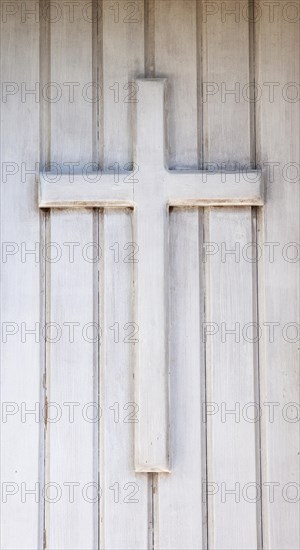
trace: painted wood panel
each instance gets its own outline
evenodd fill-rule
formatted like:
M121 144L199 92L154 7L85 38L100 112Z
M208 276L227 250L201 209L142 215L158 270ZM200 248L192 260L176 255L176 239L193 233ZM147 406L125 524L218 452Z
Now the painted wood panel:
M61 0L51 4L52 24L38 17L38 2L33 13L24 16L25 2L1 3L1 81L15 83L1 106L1 230L3 243L14 243L1 267L2 301L1 400L15 405L1 428L1 479L13 493L1 505L1 546L6 550L68 549L201 548L242 548L295 549L299 547L297 485L298 479L298 423L294 421L298 403L297 330L298 263L294 261L299 233L297 175L299 164L299 104L295 82L299 82L299 0L273 7L262 1L201 2L196 0L95 0L93 5L80 0L71 9ZM170 216L170 375L172 474L134 474L134 422L125 422L127 414L135 416L134 400L133 343L123 342L129 330L123 327L133 319L132 264L124 261L130 250L123 247L134 240L132 214L122 202L122 210L93 212L91 208L38 213L37 184L33 173L23 174L38 161L55 163L67 173L71 162L78 169L91 162L114 173L131 168L133 157L133 116L139 96L135 81L136 77L168 76L170 97L168 116L170 168L236 168L241 164L261 165L267 185L266 204L262 211L248 208L171 209ZM48 321L62 325L63 337L47 346L47 378L43 380L45 356L44 339L24 332ZM258 239L264 258L256 264L229 255L222 261L225 248L240 247ZM46 240L59 246L64 254L58 262L42 262L23 252ZM243 402L261 402L262 422L235 421L237 413L226 415L226 407L241 411ZM65 323L100 323L102 343L83 337L74 325L74 343L63 338L73 332ZM45 381L48 402L59 404L48 409L47 431L32 413L22 422L25 408L43 407ZM25 490L43 491L45 482L59 485L63 498L51 503L56 487L48 490L45 506L46 529L44 533L44 502ZM263 334L258 343L244 340L242 326L258 321ZM94 406L77 415L77 404L99 403L103 409L100 422L87 422L87 415L95 413ZM44 91L49 99L38 104L35 93L24 94L40 80L53 83ZM102 254L98 264L86 260L88 242L100 243ZM253 90L249 84L255 77L261 93L255 107L249 98ZM239 322L241 341L222 333ZM246 483L256 483L264 498L249 503L254 494ZM69 261L68 243L75 242L75 262ZM207 398L210 408L206 424L203 420L203 402ZM74 423L69 420L69 402L74 403ZM207 322L216 333L203 338ZM61 407L62 420L50 421ZM3 337L9 321L13 334ZM274 404L274 422L270 421L270 404ZM44 434L46 438L46 469L44 473ZM45 278L47 294L47 318L45 314ZM74 486L74 503L70 502L72 482ZM275 243L273 261L269 243Z
M248 0L241 0L235 4L230 1L215 4L203 3L201 16L202 26L202 69L203 145L203 152L205 163L212 162L212 168L227 169L236 169L240 166L249 165L251 149L250 137L251 119L251 103L247 97L247 93L251 98L250 74L250 25L251 11L248 18L242 14L247 12Z
M229 335L222 343L221 330L235 326L241 330L248 323L256 322L255 312L256 290L252 267L241 254L240 260L236 262L229 256L222 257L222 250L245 246L255 240L255 235L252 231L252 214L250 209L225 208L208 209L205 239L208 249L217 251L208 264L206 290L207 296L206 321L217 327L218 334L208 340L206 368L208 407L217 407L217 415L209 414L207 421L208 438L207 461L208 544L210 548L220 549L225 548L247 549L260 547L260 503L249 503L242 493L248 483L260 483L259 477L260 465L256 450L258 435L257 423L250 424L242 415L240 421L229 416L222 422L222 407L233 408L239 403L242 411L246 403L255 402L257 397L257 369L255 345L246 342L242 333L240 341L230 341ZM203 156L204 166L222 170L234 169L239 170L254 160L252 150L253 130L251 124L251 106L242 93L243 87L250 83L252 59L250 53L251 36L249 20L245 17L236 15L236 8L241 13L248 3L243 1L235 5L231 2L219 3L213 11L203 5L202 19L203 39L202 43L203 75L202 99L203 103ZM233 488L241 492L230 496L225 492ZM237 442L243 439L243 445Z
M73 16L69 17L62 0L56 3L50 3L50 11L52 23L50 21L50 80L51 84L47 92L50 98L51 110L50 129L51 156L50 161L59 165L58 170L66 173L78 171L81 166L89 171L88 163L92 162L92 142L93 138L92 125L93 105L97 100L100 93L96 86L92 85L93 77L92 60L93 62L92 49L93 42L92 35L91 13L84 11L85 4L83 0L79 1L79 9L75 10ZM73 167L69 168L68 163L75 163ZM52 169L55 173L55 164Z
M134 264L125 260L136 247L128 244L134 242L132 212L124 210L114 213L105 209L100 222L104 252L104 278L100 287L100 304L103 300L102 313L106 330L105 350L102 355L100 386L101 397L107 405L116 394L113 402L119 402L121 419L119 424L112 424L112 411L106 412L106 420L101 425L101 439L100 470L106 489L101 502L100 517L100 534L101 548L146 548L148 543L148 520L151 520L151 506L148 500L148 477L144 474L136 475L134 471L134 434L135 422L123 422L126 415L126 403L135 403L133 362L134 344L122 342L130 332L130 327L124 330L124 325L133 321L133 292L132 281ZM102 5L103 12L102 27L103 60L100 65L103 91L100 113L99 157L103 169L118 177L118 173L132 168L133 156L133 118L138 100L138 88L134 80L144 72L144 2L140 0L132 3L123 0L117 3L105 0ZM113 331L108 328L119 322L120 334L120 343L112 343ZM116 483L120 484L120 503L114 503L114 489L108 489ZM135 412L135 405L129 405L127 413ZM121 174L119 180L121 188L125 185ZM119 249L119 262L113 261ZM111 428L116 437L109 437ZM118 529L111 529L112 525L120 525ZM139 490L130 498L131 491ZM120 448L120 453L116 454L116 448ZM134 525L133 529L128 529L128 525ZM136 419L135 413L129 420ZM131 503L131 499L139 501Z
M100 216L100 240L103 253L102 268L100 272L100 322L102 329L101 347L100 400L102 414L100 427L100 474L102 493L100 504L100 549L146 549L148 545L148 474L135 475L134 462L134 430L140 419L139 406L135 399L134 386L134 357L136 342L140 335L134 317L132 287L134 262L140 258L133 244L132 223L132 212L129 210L113 212L106 210Z
M94 288L94 271L97 267L92 260L97 259L96 250L90 243L95 242L93 231L93 215L91 210L61 211L53 209L50 214L49 227L46 243L52 258L58 253L57 260L50 263L47 275L47 321L48 325L47 360L47 396L48 418L46 433L46 517L45 534L46 548L91 550L97 547L97 526L99 493L97 470L98 461L97 452L97 429L99 414L95 381L97 381L97 366L95 349L98 345L97 315L97 294Z
M187 210L175 208L170 215L170 390L170 409L171 413L170 436L172 455L171 474L159 474L158 485L158 493L155 497L156 515L154 548L172 549L176 546L180 548L198 549L206 546L205 510L202 511L203 501L202 495L205 482L205 437L204 425L201 421L205 384L204 359L204 347L200 340L201 324L204 303L203 298L203 282L200 263L200 251L202 246L203 224L203 213L196 208Z
M170 472L169 423L168 328L168 313L169 303L168 281L169 273L168 264L169 214L167 204L167 190L164 179L164 102L166 86L165 79L154 80L139 80L140 99L137 109L137 123L136 162L139 167L138 182L134 187L135 208L134 212L135 234L140 253L140 260L135 264L134 278L135 312L140 334L139 342L136 347L136 398L140 408L140 418L135 431L135 462L137 471L156 472Z
M123 0L116 2L109 0L103 0L103 65L102 69L103 89L103 117L102 124L103 146L103 166L105 170L110 168L114 171L128 169L133 160L132 123L133 115L138 98L138 87L135 82L136 78L144 74L144 2L140 0L133 2Z
M155 482L154 547L170 549L182 546L201 549L205 530L202 525L203 507L201 492L202 477L205 466L201 432L203 425L200 419L202 371L201 345L197 338L197 326L201 323L199 277L199 270L197 252L199 244L198 223L198 213L177 209L173 209L170 221L170 243L173 262L170 283L171 332L170 337L170 404L172 473L168 475L160 474ZM193 1L174 1L154 2L154 43L152 47L154 58L155 76L168 77L168 140L167 165L171 168L197 168L198 164L197 49L197 3ZM183 423L193 421L191 431L182 441ZM196 488L192 495L187 489L192 479ZM194 291L188 289L183 282L188 278ZM179 311L187 300L190 304L190 309ZM186 399L192 385L195 397ZM194 341L194 350L190 348L190 339ZM192 467L189 459L193 454ZM188 463L191 470L189 475L187 469ZM178 325L173 321L178 316ZM184 243L189 233L189 241ZM190 369L186 376L185 369ZM184 268L189 265L190 270Z
M164 154L161 155L160 168L150 162L147 153L150 148L148 130L140 132L137 128L137 141L143 141L147 135L145 151L150 174L159 168L161 185L165 187L165 199L169 206L195 206L264 205L264 183L261 171L250 170L245 173L229 172L225 173L210 171L167 170L163 167L164 159ZM138 177L135 171L125 172L118 178L112 173L94 172L93 177L94 182L89 182L84 175L76 174L70 183L69 175L62 175L58 183L52 183L50 174L40 174L39 191L39 206L42 208L57 207L55 208L104 207L118 208L125 207L134 207L137 202L136 196L139 188L142 166L140 165ZM164 117L163 108L157 118L163 131L165 127L161 124ZM165 79L157 79L153 87L159 87L163 84ZM154 96L151 92L146 99L150 106ZM164 150L164 135L158 139L162 145L162 154ZM139 117L147 117L144 109L139 112ZM145 125L145 121L139 122L139 127ZM138 84L141 89L142 82L139 78ZM165 94L162 86L161 95ZM138 164L137 157L134 161ZM116 178L122 181L116 182Z
M261 16L257 25L256 38L257 80L260 98L257 104L257 135L258 163L263 167L266 184L266 205L259 220L261 236L259 241L262 257L259 262L259 313L262 332L260 357L261 365L262 437L262 469L264 546L273 550L298 548L300 543L299 522L299 413L299 405L292 405L299 403L299 367L298 358L299 338L299 169L299 121L299 83L299 40L299 16L300 4L298 0L289 5L284 3L274 14L269 14L260 1ZM274 483L274 496L270 488L270 483ZM271 411L273 406L274 418Z
M169 130L168 135L169 139L168 164L170 168L194 168L198 166L197 145L197 43L196 26L197 16L195 0L166 0L155 2L154 29L155 77L168 77L169 89L169 115L168 122Z
M43 532L43 514L39 503L42 487L43 460L41 455L43 447L42 429L43 425L42 409L39 405L42 388L43 359L42 326L43 279L42 266L43 261L40 252L40 216L36 201L37 195L36 164L39 160L39 112L38 93L35 83L39 81L39 27L34 19L29 18L22 22L20 17L6 15L2 13L1 19L1 164L1 384L1 547L10 550L17 548L21 550L41 548Z
M207 448L207 494L209 530L209 547L217 549L255 549L260 546L259 535L259 506L255 501L259 474L257 463L257 436L256 423L251 421L253 416L252 404L257 402L257 350L254 327L257 320L255 315L256 279L251 262L246 261L240 251L245 249L249 243L253 243L251 208L237 206L234 210L229 208L211 208L206 213L205 235L206 281L206 317L202 334L206 344L206 359L207 391L206 396Z
M98 546L98 511L100 492L98 473L98 426L97 417L98 395L97 385L98 375L97 333L98 315L97 280L96 276L98 256L97 241L97 219L90 208L74 211L50 210L47 242L56 243L62 254L58 261L49 263L47 279L47 321L60 328L63 336L56 342L47 344L47 403L57 403L63 417L57 422L51 422L52 407L49 411L46 438L46 484L58 484L62 495L58 502L51 503L53 489L45 506L45 548L63 549L68 548L91 550ZM95 127L93 103L95 99L95 87L89 86L93 79L93 26L90 20L91 14L84 11L85 3L81 2L70 18L61 1L59 6L62 17L56 17L57 5L50 3L50 11L54 21L49 23L50 45L49 77L53 87L62 90L62 96L50 105L49 127L45 129L45 138L50 133L50 168L51 172L66 173L71 180L73 171L89 175L92 169ZM69 414L69 407L74 407L74 412Z

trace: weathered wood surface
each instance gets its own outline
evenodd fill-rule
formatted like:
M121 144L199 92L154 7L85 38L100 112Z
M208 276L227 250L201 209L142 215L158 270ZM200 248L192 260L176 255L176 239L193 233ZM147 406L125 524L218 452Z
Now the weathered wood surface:
M148 544L148 474L136 474L134 459L134 430L140 419L140 407L136 401L134 389L134 352L139 334L134 319L134 309L132 293L134 264L130 260L130 255L133 249L129 243L133 242L132 225L132 212L121 210L112 211L106 210L100 216L100 236L99 241L103 250L102 268L100 272L100 306L99 317L102 330L100 349L100 400L102 415L100 426L100 452L99 459L102 494L100 505L100 547L104 549L146 549ZM111 528L111 524L119 526L115 529Z
M167 203L166 188L161 178L164 167L164 98L165 80L139 81L139 102L137 106L137 128L136 161L139 168L139 181L135 188L134 198L136 202L135 215L135 239L139 247L139 260L135 265L135 277L134 281L136 317L140 332L136 353L136 399L140 409L139 421L136 426L135 457L137 471L164 472L170 471L169 419L169 395L168 372L169 351L168 344L168 227L169 223Z
M227 248L228 253L209 253L210 249L207 244L206 282L206 322L203 332L206 347L207 403L206 407L208 472L207 495L210 545L214 548L257 549L257 528L258 520L255 501L251 500L256 494L256 485L259 481L259 468L257 464L257 438L256 423L251 421L253 412L250 404L257 402L257 344L251 340L256 337L251 328L258 321L255 314L256 280L251 263L237 257L233 251L238 245L242 248L253 242L251 208L212 208L206 214L205 241L212 244L219 250ZM243 522L243 527L235 528L237 517Z
M83 1L74 4L75 21L62 1L62 18L49 26L51 41L44 40L47 23L33 14L24 16L24 3L13 2L13 13L1 18L1 81L17 83L20 91L1 101L1 162L15 162L32 170L37 161L99 163L104 173L130 171L134 155L133 116L137 89L131 84L139 77L166 77L169 81L169 169L194 171L201 168L233 170L261 164L266 185L266 204L256 220L255 210L244 205L240 215L246 222L235 241L242 243L251 233L265 251L266 243L275 243L275 261L266 256L255 265L218 262L218 254L211 254L203 266L201 244L209 229L228 246L235 232L236 209L227 207L226 230L219 223L219 207L209 209L209 214L193 209L172 208L170 215L171 286L170 299L170 391L172 451L172 474L134 474L134 424L114 423L115 406L93 430L85 422L84 449L75 454L83 428L79 421L66 436L66 426L48 423L46 479L86 476L98 480L104 491L98 505L90 504L89 515L82 500L69 505L46 503L46 548L162 548L207 548L206 534L210 548L266 548L273 550L299 548L299 502L291 500L298 478L298 424L284 418L286 404L298 402L297 342L283 339L284 325L297 322L298 263L288 260L286 244L298 241L299 193L296 180L299 163L299 101L287 98L297 88L287 88L287 83L299 82L299 64L296 52L299 44L298 0L272 8L260 1L254 24L245 15L252 2L206 2L175 0L94 2L102 14L92 24L82 12ZM132 266L114 264L117 246L134 239L132 214L123 209L133 202L121 196L122 209L92 214L90 200L103 207L103 197L78 187L77 211L67 211L75 187L49 190L45 184L42 207L55 206L47 222L47 238L54 234L66 243L61 227L81 242L88 236L108 246L99 265L99 310L95 294L98 272L94 265L78 264L78 274L73 265L53 264L47 269L48 316L65 318L71 299L67 281L78 281L80 274L93 283L86 291L88 299L80 313L84 317L92 306L92 315L111 327L111 317L130 318ZM242 398L260 401L263 413L261 424L261 455L258 451L259 424L219 424L216 413L208 423L219 447L206 449L206 435L201 416L206 388L221 396L235 393L239 386L238 371L232 372L235 356L229 361L234 348L225 348L233 385L227 377L220 381L214 374L218 362L205 365L201 326L205 322L207 291L213 299L214 311L225 319L230 314L255 319L255 276L258 280L258 323L280 323L272 343L267 329L259 342L259 373L256 369L253 348L247 343L245 384L241 384ZM76 373L79 388L71 384L50 353L47 360L47 393L53 390L59 400L64 391L80 399L104 400L102 405L135 401L131 344L115 344L105 335L100 351L93 345L93 359L87 352ZM36 422L33 415L22 424L18 412L1 425L1 479L32 489L37 481L44 485L43 423ZM32 327L38 321L44 322L44 267L28 257L23 264L16 253L1 264L2 320ZM24 402L28 408L43 400L44 343L16 340L18 334L1 343L1 401ZM1 225L2 241L31 245L46 238L43 221L39 223L37 183L32 173L23 182L19 171L5 184L2 165ZM22 503L20 491L1 502L1 542L4 550L43 548L44 502L36 503L32 494ZM249 513L245 502L235 506L233 494L220 503L221 490L210 499L206 526L207 502L205 486L207 464L210 483L231 475L236 464L236 482L245 483L244 467L248 467L248 480L262 483L263 501L251 504ZM44 106L31 95L21 102L22 81L31 90L39 80L39 32L41 40L41 74L51 66L47 79L56 81L65 91L64 82L80 82L73 104L65 99ZM216 280L246 291L241 304L224 299L222 313L211 288L205 289L204 273ZM96 78L103 89L96 104L80 100L84 85ZM242 89L254 76L262 94L256 106L246 99ZM124 502L130 490L126 482L139 484L138 503ZM76 355L72 347L60 342L55 351L60 356ZM278 403L272 423L264 403ZM234 442L241 430L246 440L238 449ZM253 205L261 203L261 187L256 187ZM267 483L277 483L272 503ZM51 272L58 286L56 295L52 295ZM274 101L270 99L269 82L275 82ZM39 150L39 115L42 121L41 154ZM220 445L228 430L231 443ZM269 162L279 163L272 177ZM120 483L119 503L113 502L118 490L116 483ZM234 268L243 270L244 282ZM93 511L99 506L99 522ZM196 206L214 206L211 201ZM228 456L220 462L220 451Z
M206 266L206 321L216 328L216 334L207 337L206 369L208 414L207 421L207 461L208 547L216 549L254 549L261 547L260 511L260 501L250 502L251 496L245 495L248 483L260 483L260 458L257 452L259 434L258 423L250 423L242 412L231 415L223 411L237 407L242 411L248 403L257 401L258 394L256 344L245 340L243 329L249 323L256 323L256 289L255 267L245 259L244 255L224 254L224 250L244 249L247 244L256 241L256 236L252 229L252 209L227 208L223 209L216 208L208 209L205 233L207 251L218 250L209 257ZM251 81L250 22L244 17L223 14L236 6L226 2L203 22L203 83L211 83L216 93L210 93L211 87L203 85L203 158L204 166L212 164L229 168L248 166L256 162L253 157L251 143L255 138L251 124L251 103L237 92ZM226 334L226 330L240 330L240 337ZM238 9L247 8L247 2L241 1ZM231 489L237 493L230 494Z
M123 328L133 321L133 264L128 255L136 249L129 244L134 242L132 215L131 211L105 209L99 220L100 243L103 250L102 273L100 271L100 317L104 332L100 360L100 395L104 416L100 426L100 454L99 458L100 478L105 489L100 502L99 518L100 524L100 548L104 550L124 549L143 550L147 548L152 511L149 498L150 484L147 474L136 474L134 456L134 430L139 413L134 406L126 404L135 403L133 358L135 343L124 342L134 327ZM103 98L100 104L103 119L99 121L99 151L100 165L104 172L124 172L132 169L133 153L133 141L127 138L132 135L132 116L136 106L135 79L144 72L144 1L138 0L132 5L125 0L115 3L108 1L103 2L103 63L100 61L99 69L102 73ZM119 422L115 422L113 407L116 402L119 406L120 414ZM119 342L115 343L115 331L109 328L117 324L120 332ZM118 482L120 490L119 502L115 502ZM131 102L128 97L129 92L133 94ZM124 186L122 175L119 182ZM133 259L139 257L136 253Z
M98 415L95 398L97 390L94 384L96 371L94 346L97 346L97 334L94 315L94 263L87 260L91 252L87 245L93 241L93 215L91 210L62 212L52 209L49 218L49 228L46 243L54 243L52 250L65 250L64 243L78 243L77 248L78 254L74 251L74 259L70 263L68 254L63 254L59 260L51 264L47 279L47 324L49 322L47 350L47 386L48 420L46 428L46 470L45 485L49 484L48 500L46 506L45 520L46 548L68 548L92 550L97 542L98 493L97 458L97 424L94 420ZM70 490L68 483L74 484Z
M269 81L275 85L274 99L270 89L257 104L257 146L258 162L263 167L267 193L266 205L259 218L260 237L259 242L264 255L259 264L259 310L260 324L264 328L260 348L261 403L271 403L274 408L274 419L267 406L263 406L262 427L262 478L263 500L262 504L264 547L274 550L299 548L299 367L299 214L300 200L299 177L300 153L300 115L299 111L300 33L299 22L300 4L298 0L293 5L276 15L273 21L264 10L256 31L257 84L263 89ZM275 482L274 499L270 493L269 482ZM270 328L273 322L274 331Z
M264 195L263 182L260 171L234 172L187 171L179 170L162 170L160 174L160 186L165 186L164 197L167 206L212 206L245 205L262 206L264 202ZM58 182L52 182L53 174L40 174L39 203L40 208L109 207L113 208L128 207L134 207L137 203L138 192L141 185L139 179L139 173L129 172L118 175L121 181L115 181L114 175L100 172L93 175L61 175ZM156 168L151 168L150 173L154 172ZM87 180L93 178L92 182Z
M41 334L43 303L43 275L42 262L39 252L40 230L40 215L36 201L37 191L35 173L35 164L39 159L39 105L34 94L29 93L22 103L20 93L21 82L35 83L39 81L39 27L32 19L22 22L20 18L0 16L1 85L1 146L0 150L1 168L1 381L1 441L0 445L1 459L0 471L1 475L1 547L10 550L18 549L23 550L41 548L43 536L43 510L39 500L42 488L43 462L43 427L42 408L39 403L43 390L43 344Z
M206 204L240 205L263 203L262 180L259 172L251 172L252 183L246 180L246 175L236 172L213 174L209 172L166 170L165 166L168 161L165 157L166 138L165 110L166 79L138 79L137 83L139 94L136 117L136 139L134 160L138 170L125 177L125 185L115 183L115 175L95 173L93 186L86 181L87 174L80 176L71 174L60 177L60 181L54 185L51 180L54 176L43 174L41 178L40 195L40 205L65 207L89 205L95 207L110 205L116 207L129 204L129 199L134 207L134 234L139 247L140 259L135 261L134 287L135 291L135 307L134 316L140 331L135 354L135 376L136 400L139 406L139 421L136 426L135 455L136 472L165 472L171 469L169 433L169 396L168 369L169 357L168 340L169 310L168 306L169 284L168 264L169 220L169 206L173 204L180 206ZM153 228L150 234L149 225Z
M198 266L200 261L196 251L201 242L201 217L197 233L198 212L189 212L174 208L170 213L170 337L170 400L172 473L157 476L154 498L154 548L172 549L180 546L193 549L201 548L206 537L205 510L202 499L202 484L205 472L205 457L203 431L204 427L199 413L204 385L204 372L203 349L197 337L198 325L202 323L203 303L198 302L201 294ZM195 170L199 167L198 150L197 89L197 44L196 17L197 1L154 2L154 42L152 46L155 53L155 76L168 77L169 95L167 164L169 168ZM192 386L194 395L188 397Z
M53 243L51 250L58 248L60 254L57 261L48 262L46 279L47 323L53 324L50 332L54 334L57 326L61 335L56 342L47 342L46 367L46 403L56 403L62 417L56 422L50 422L54 407L50 407L46 430L45 484L57 483L61 496L56 503L45 500L45 545L47 549L66 548L92 550L98 543L98 423L89 419L97 418L97 335L96 331L97 315L97 289L94 270L97 270L97 251L88 244L94 242L95 222L92 209L53 211L49 215L46 242ZM71 162L82 168L93 160L93 104L85 99L82 92L86 83L91 82L93 77L92 62L93 40L91 24L78 11L73 20L65 15L63 2L58 3L65 16L55 18L57 6L50 2L50 11L55 22L50 24L50 58L48 78L62 90L64 82L77 82L81 93L74 93L74 98L64 93L60 100L51 104L48 126L44 128L45 135L50 135L49 157L46 162L53 163L61 170ZM67 487L68 482L74 483L74 497ZM70 416L67 402L75 410ZM68 322L74 327L69 333Z

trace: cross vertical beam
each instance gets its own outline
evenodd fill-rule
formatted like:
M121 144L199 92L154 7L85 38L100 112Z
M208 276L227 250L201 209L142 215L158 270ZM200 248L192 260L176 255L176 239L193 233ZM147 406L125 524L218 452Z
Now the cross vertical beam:
M166 194L164 153L165 143L164 99L166 80L138 80L137 127L135 161L139 168L138 181L134 187L136 241L139 247L139 260L135 267L135 300L137 321L139 328L139 339L136 352L136 401L139 407L139 421L135 427L135 461L136 471L149 472L170 472L169 453L169 400L168 367L168 260L168 199Z

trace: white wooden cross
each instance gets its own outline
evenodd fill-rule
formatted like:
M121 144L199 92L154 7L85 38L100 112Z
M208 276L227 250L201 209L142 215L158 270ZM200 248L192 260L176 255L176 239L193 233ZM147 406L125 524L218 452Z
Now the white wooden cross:
M263 184L261 174L256 171L244 173L217 173L201 171L173 171L166 168L165 156L166 146L165 101L166 79L140 79L136 118L136 130L134 162L139 171L135 176L136 182L131 181L115 183L114 173L103 174L100 181L90 184L83 175L76 175L71 183L69 175L64 176L56 183L51 183L48 176L41 174L39 204L40 208L103 207L133 207L135 219L135 240L139 247L139 258L134 276L135 284L135 315L139 330L139 341L136 346L135 399L139 407L139 421L136 425L135 438L135 467L138 472L170 472L169 412L168 301L169 288L168 271L168 215L170 206L263 205Z

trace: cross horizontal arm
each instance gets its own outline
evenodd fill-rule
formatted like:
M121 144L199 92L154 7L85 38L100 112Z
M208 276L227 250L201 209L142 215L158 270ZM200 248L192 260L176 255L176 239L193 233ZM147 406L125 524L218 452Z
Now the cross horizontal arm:
M131 173L123 174L119 174L120 183L116 183L114 174L98 173L86 175L62 175L57 178L58 181L53 181L55 177L53 174L40 174L39 201L39 207L44 208L48 208L53 207L57 208L104 207L124 207L133 206L133 183L130 181Z
M207 171L167 171L166 181L167 185L167 194L170 206L226 206L231 205L235 206L242 205L264 205L264 199L262 175L259 171L253 171L245 173L229 172L216 173Z

